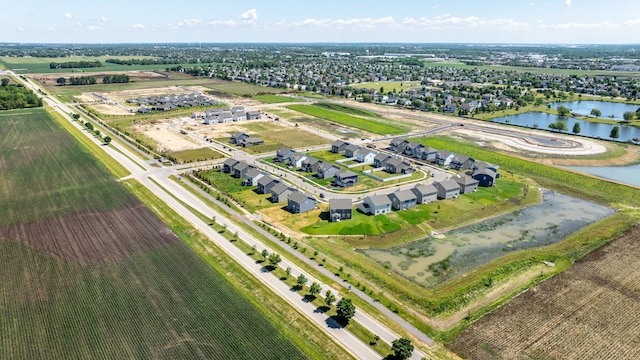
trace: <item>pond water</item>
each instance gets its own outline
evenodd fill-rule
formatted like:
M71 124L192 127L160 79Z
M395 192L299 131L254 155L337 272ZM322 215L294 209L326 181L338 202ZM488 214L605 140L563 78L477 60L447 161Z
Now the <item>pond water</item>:
M515 212L456 229L450 232L442 239L427 238L403 246L390 249L374 249L362 250L366 255L393 271L421 285L430 286L443 282L472 269L486 262L512 251L549 245L561 240L590 224L599 220L613 213L612 209L592 202L549 191L543 191L543 200L541 204L528 207Z
M570 109L574 113L589 116L593 108L597 109L601 111L601 115L600 118L610 118L616 120L623 120L623 113L629 111L634 112L640 108L640 105L634 105L622 103L602 101L593 101L589 100L587 101L555 102L549 104L555 109L559 106L564 106Z
M640 163L635 165L627 166L594 167L568 167L568 168L591 174L603 178L640 187Z
M563 121L567 124L568 131L563 131L563 133L571 133L573 127L576 122L580 123L581 129L580 135L596 138L608 139L612 129L615 125L609 124L591 122L583 120L579 120L569 117L564 117L541 112L530 112L526 113L492 119L492 121L496 122L533 128L536 123L540 129L549 129L548 125L554 122ZM624 142L631 140L635 138L640 139L640 128L629 126L620 126L620 137L616 140Z

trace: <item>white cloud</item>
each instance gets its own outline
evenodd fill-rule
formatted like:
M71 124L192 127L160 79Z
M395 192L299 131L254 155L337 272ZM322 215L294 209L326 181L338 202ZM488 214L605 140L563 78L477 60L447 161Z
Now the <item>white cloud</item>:
M101 19L102 22L107 22L108 20L106 17L102 16Z
M21 32L25 30L21 27L20 27L15 28L19 31L21 31Z
M209 26L216 27L234 27L238 25L238 24L236 21L232 20L216 20L208 23Z
M54 32L56 29L53 27L49 27L48 26L47 31L52 32Z
M72 14L70 13L64 13L64 17L67 19L71 19L72 18Z
M338 27L351 27L372 28L375 26L388 25L396 25L395 18L388 16L390 17L378 18L359 18L339 19L334 21L333 24Z
M597 23L569 23L557 24L552 27L559 29L587 29L606 28L610 28L617 27L616 25L608 21Z
M324 27L330 25L332 21L329 19L313 19L309 18L311 19L307 19L300 21L290 23L288 26L293 27L309 27L313 26L320 27ZM278 23L278 25L282 25L286 27L288 25L285 23Z
M188 19L184 20L179 23L178 22L178 26L183 27L191 27L200 24L202 21L198 19Z
M135 24L131 25L131 29L137 30L138 29L143 29L144 27L144 25L139 23L137 24Z
M252 22L256 22L254 21L258 19L258 17L256 9L250 9L243 13L239 16L243 21Z
M621 25L627 27L633 26L637 26L640 25L640 18L635 18L637 19L634 19L622 22Z
M92 25L88 27L88 30L92 31L96 31L102 29L98 26Z
M84 25L80 22L77 22L77 26L81 27L82 26Z
M572 0L565 0L564 4L566 7L570 7L572 4Z
M445 14L430 18L421 17L416 23L414 27L420 27L432 29L460 29L493 28L522 28L530 26L525 22L520 22L513 19L497 18L491 19L472 16L463 18L449 15L451 14Z

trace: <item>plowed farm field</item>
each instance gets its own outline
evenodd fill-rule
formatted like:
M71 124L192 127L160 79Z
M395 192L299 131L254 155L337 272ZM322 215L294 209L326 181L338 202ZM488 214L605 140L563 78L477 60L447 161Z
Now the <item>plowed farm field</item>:
M212 269L103 167L44 111L37 110L0 112L0 282L0 359L303 359L305 355L295 346L219 273Z
M525 292L472 325L453 341L452 349L464 358L477 359L640 359L640 248L638 244L640 229L636 228L575 263L571 269Z

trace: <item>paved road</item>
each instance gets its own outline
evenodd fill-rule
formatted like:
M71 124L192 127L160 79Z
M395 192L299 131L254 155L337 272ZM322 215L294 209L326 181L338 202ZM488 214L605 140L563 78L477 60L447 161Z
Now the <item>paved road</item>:
M231 257L311 320L317 324L353 355L362 359L372 359L381 358L371 348L345 329L336 326L324 315L317 312L315 306L306 302L296 293L290 290L288 286L274 276L265 272L262 267L215 231L167 192L158 186L152 179L190 206L208 217L216 216L217 222L227 225L228 231L237 232L240 239L250 244L255 244L258 249L271 249L224 217L211 209L194 196L167 177L176 169L151 168L145 161L139 159L131 153L129 148L113 141L109 146L102 146L106 152L131 172L129 178L133 178L139 181L180 215L192 224L196 229L205 234ZM362 310L358 310L355 319L386 342L390 343L399 336L366 314ZM101 142L76 122L71 119L68 114L72 112L67 106L50 97L44 97L45 101L85 134L90 139L100 146ZM293 264L285 260L281 263L283 267L291 267L293 277L303 273L311 282L315 281L321 284L323 292L330 288L326 285L319 281ZM424 354L416 349L410 358L417 360L423 358ZM38 87L27 81L25 85L37 93ZM14 75L17 81L23 81Z

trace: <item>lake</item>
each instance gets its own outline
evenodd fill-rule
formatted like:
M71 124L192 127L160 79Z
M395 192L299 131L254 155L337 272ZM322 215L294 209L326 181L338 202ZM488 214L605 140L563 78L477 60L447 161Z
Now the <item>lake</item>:
M564 106L570 109L574 113L589 116L591 112L591 110L595 108L601 111L601 115L600 118L608 118L616 120L623 120L623 114L628 111L635 112L640 108L640 105L633 105L629 104L612 102L587 100L587 101L556 102L550 103L550 106L555 109L559 106Z
M492 119L493 122L515 125L533 128L536 123L540 129L548 129L549 124L559 121L564 121L567 125L568 131L562 131L562 133L567 133L572 134L571 130L576 122L580 123L581 129L580 135L596 138L609 139L610 132L614 125L610 124L598 123L575 119L570 117L566 117L540 112L530 112L526 113ZM620 125L620 137L615 140L625 142L635 138L640 139L640 128L629 126L624 126Z
M428 238L399 247L388 249L374 249L360 250L365 254L387 268L416 283L426 286L432 286L450 279L511 251L546 246L557 242L585 227L613 213L613 209L588 201L566 195L544 190L542 203L474 224L459 228L448 233L442 239Z
M568 168L591 174L602 178L611 180L640 187L640 163L635 165L627 166L592 167L566 167Z

